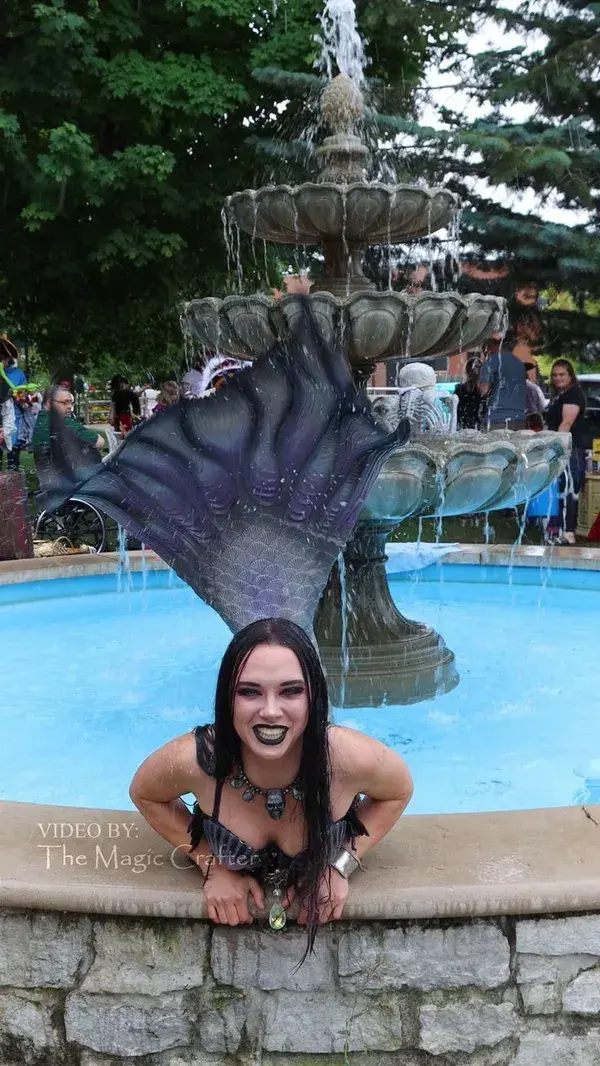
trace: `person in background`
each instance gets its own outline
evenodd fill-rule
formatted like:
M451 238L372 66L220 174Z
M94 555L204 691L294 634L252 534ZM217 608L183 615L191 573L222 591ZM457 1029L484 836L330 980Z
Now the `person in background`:
M570 434L572 442L570 461L571 484L568 486L566 476L561 477L561 493L566 493L565 506L559 516L559 523L556 531L557 541L564 544L575 544L576 536L578 494L583 484L585 473L585 442L583 432L586 404L585 395L579 383L572 363L565 359L559 359L554 362L551 372L551 393L550 402L545 413L546 426L551 430Z
M156 414L179 401L180 397L180 388L176 382L170 380L163 383L157 402L153 409L152 414Z
M480 429L482 400L479 388L479 376L482 363L477 353L471 353L465 364L465 380L457 385L455 389L455 394L458 398L457 420L459 429Z
M153 384L148 384L141 387L139 391L139 397L140 401L142 418L146 419L151 417L155 407L159 399L160 390L155 388Z
M43 395L42 406L34 427L31 443L31 447L38 456L50 451L51 430L50 413L52 408L63 417L66 423L83 441L99 450L105 447L104 437L84 427L73 415L74 398L72 394L59 385L48 388Z
M21 417L20 419L17 438L17 446L20 451L27 451L30 447L34 430L37 419L42 407L43 394L39 391L33 391L30 386L29 390L21 394L17 393L17 400L20 410Z
M141 417L140 400L131 387L127 379L121 375L116 375L111 381L111 396L113 408L113 427L116 432L129 433L133 427L134 419Z
M12 391L9 382L4 378L0 376L0 470L1 472L2 455L6 452L8 459L12 450L12 445L16 429L15 409L12 397Z
M526 373L525 384L526 389L525 406L525 415L536 413L541 415L546 409L548 402L540 386L529 378L529 373L537 369L536 364L531 362L526 362L524 365Z
M485 401L485 414L482 420L482 428L489 430L507 429L516 430L525 428L526 380L525 364L511 351L516 339L513 331L509 330L504 337L499 332L493 335L485 345L486 356L479 373L479 390Z
M19 437L22 417L20 405L15 401L15 392L19 387L27 384L26 375L18 365L18 351L15 345L6 338L0 338L0 357L2 376L12 387L13 393L11 399L14 409L14 426L10 443L10 448L7 452L7 470L19 470L20 454ZM2 459L2 453L0 453L0 470Z

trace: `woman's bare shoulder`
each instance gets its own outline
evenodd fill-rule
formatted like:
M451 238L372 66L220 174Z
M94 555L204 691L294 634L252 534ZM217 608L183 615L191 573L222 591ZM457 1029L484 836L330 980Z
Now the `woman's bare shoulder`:
M192 730L178 736L167 742L153 754L160 757L163 760L175 760L178 764L187 765L196 762L196 739L195 732Z
M198 764L196 735L193 731L179 736L169 741L146 758L136 773L132 786L136 791L144 794L148 798L163 800L196 791L209 776Z
M379 748L379 742L354 729L343 726L331 726L328 731L332 772L341 776L352 776L364 765L365 761L369 761L374 757L375 751L374 745Z
M352 788L378 798L385 799L396 793L405 793L412 789L412 784L409 770L401 756L390 748L373 738L348 727L330 727L329 735L332 775L334 779L350 784Z

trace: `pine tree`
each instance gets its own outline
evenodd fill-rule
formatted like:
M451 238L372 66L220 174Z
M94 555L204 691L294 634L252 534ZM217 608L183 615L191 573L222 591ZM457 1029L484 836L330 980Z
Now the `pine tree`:
M471 97L481 104L490 101L492 113L467 127L464 115L442 109L443 129L425 129L409 117L379 116L379 131L399 142L390 147L400 179L425 175L431 183L445 183L461 195L464 205L461 223L461 241L467 258L508 263L511 274L503 286L491 282L490 288L512 298L514 313L525 329L536 329L536 310L515 303L515 292L529 283L546 292L545 336L539 338L545 351L595 361L600 360L600 40L600 6L580 0L569 0L559 5L530 0L513 11L488 3L456 0L452 8L468 20L483 16L498 23L500 44L503 29L518 31L522 44L508 49L499 48L477 55L470 65L461 57L447 65L450 73L458 71L469 81ZM519 196L530 189L544 202L587 214L587 221L569 226L546 221L539 215L519 213ZM515 208L499 207L482 182L505 187L515 195ZM511 121L511 111L518 104L530 106L531 116L524 122ZM482 289L481 278L473 283L463 274L461 287Z

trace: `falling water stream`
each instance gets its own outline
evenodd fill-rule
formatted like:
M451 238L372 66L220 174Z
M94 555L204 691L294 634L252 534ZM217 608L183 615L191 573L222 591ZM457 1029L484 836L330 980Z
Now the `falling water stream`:
M117 587L119 592L131 590L132 585L131 561L128 547L127 534L123 527L118 526L118 554L117 577Z
M348 674L349 664L348 629L348 608L346 562L343 551L340 551L338 558L338 565L340 585L341 633L341 673L340 696L340 703L342 707L346 704L346 686Z
M339 72L354 81L360 87L364 80L364 73L367 61L364 44L357 27L354 0L326 0L323 12L318 18L321 25L321 33L314 38L321 47L321 53L314 65L330 80Z
M387 252L388 274L388 291L392 291L392 240L391 231L393 210L395 205L396 197L396 191L394 187L390 193L388 209L387 236Z
M227 275L229 275L231 270L233 258L233 251L231 227L231 220L228 208L228 203L221 209L221 216L223 231L223 238L226 251Z

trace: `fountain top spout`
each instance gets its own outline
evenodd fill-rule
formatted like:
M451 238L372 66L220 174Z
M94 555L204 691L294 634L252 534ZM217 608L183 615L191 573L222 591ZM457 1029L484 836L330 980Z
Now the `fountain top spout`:
M332 135L326 138L317 150L317 155L322 159L322 168L319 181L347 184L360 181L363 177L369 152L354 131L364 116L364 101L362 92L356 83L344 74L340 74L328 84L323 93L321 104L322 115L325 122L332 131Z

